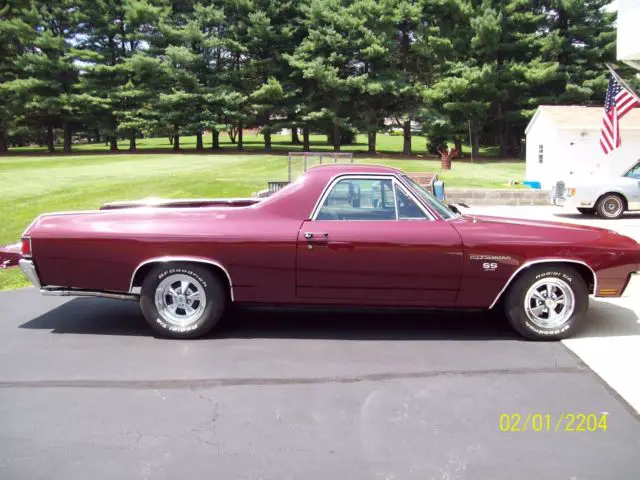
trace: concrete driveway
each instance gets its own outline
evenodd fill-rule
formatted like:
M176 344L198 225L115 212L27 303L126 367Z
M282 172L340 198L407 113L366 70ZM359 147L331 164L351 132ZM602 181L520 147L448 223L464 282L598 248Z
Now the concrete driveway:
M565 344L521 341L502 318L481 314L406 314L375 312L238 312L216 337L197 341L170 341L153 338L136 304L102 299L63 299L40 296L33 288L0 294L0 479L169 479L178 478L267 479L582 479L640 479L640 420L631 407L618 396L615 378L603 381L572 352L582 355L593 368L612 361L605 347L618 338L637 340L637 316L632 300L595 301L581 338ZM551 427L521 432L501 432L500 415L517 413L525 416L538 414L550 419ZM566 413L606 415L607 430L568 432L565 420L555 432L555 423ZM598 362L596 353L608 360Z
M640 413L640 282L635 277L622 298L610 299L591 299L586 327L577 336L562 342L632 405L636 411ZM550 220L591 225L610 229L631 237L640 243L640 213L629 213L617 220L603 220L596 216L583 216L576 211L555 207L477 207L465 209L465 213L509 216L523 218Z

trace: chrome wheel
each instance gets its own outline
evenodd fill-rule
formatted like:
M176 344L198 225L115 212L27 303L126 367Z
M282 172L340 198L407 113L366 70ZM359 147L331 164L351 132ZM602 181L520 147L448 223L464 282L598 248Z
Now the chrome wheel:
M605 217L615 218L621 215L623 211L624 206L621 198L617 196L613 195L607 197L603 199L603 203L601 211Z
M535 282L528 290L525 296L525 311L528 319L538 327L548 329L559 328L569 321L574 312L575 304L575 296L569 284L558 278L545 278Z
M158 285L155 292L155 306L162 319L175 326L184 327L192 324L201 318L206 306L206 294L203 286L198 280L191 276L182 274L171 274L161 281Z

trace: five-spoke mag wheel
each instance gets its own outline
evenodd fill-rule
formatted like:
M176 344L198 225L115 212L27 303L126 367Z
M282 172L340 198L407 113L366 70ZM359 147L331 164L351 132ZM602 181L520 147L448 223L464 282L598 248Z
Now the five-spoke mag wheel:
M569 284L564 280L560 278L544 278L535 282L528 290L525 297L525 302L524 306L526 314L530 321L540 328L558 328L565 324L571 317L573 313L575 304L575 296Z
M206 296L203 285L194 277L183 274L171 274L161 281L156 288L155 295L155 306L160 316L172 325L181 326L188 326L202 316L207 303Z

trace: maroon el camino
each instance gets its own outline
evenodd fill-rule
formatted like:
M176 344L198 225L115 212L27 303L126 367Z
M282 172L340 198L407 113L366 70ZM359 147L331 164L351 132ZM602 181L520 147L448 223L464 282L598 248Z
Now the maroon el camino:
M601 297L620 297L634 272L640 270L640 245L632 239L604 229L578 225L459 214L398 170L383 166L353 165L320 165L268 198L106 203L99 211L53 213L39 216L23 233L20 268L44 295L99 296L140 301L143 314L151 327L162 336L188 338L203 336L215 326L231 303L247 305L349 306L410 308L482 309L503 308L514 329L529 339L561 339L573 334L586 313L590 294Z

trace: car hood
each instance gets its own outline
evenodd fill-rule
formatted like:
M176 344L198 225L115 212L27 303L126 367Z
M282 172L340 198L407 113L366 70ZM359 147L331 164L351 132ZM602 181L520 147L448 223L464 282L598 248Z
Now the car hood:
M489 239L508 244L562 246L577 244L585 246L589 245L599 248L625 249L638 250L640 245L633 239L604 228L571 223L567 223L551 221L522 219L503 217L465 214L458 217L454 222L463 238L464 243L473 243L480 238Z
M463 221L476 223L480 222L484 224L515 225L522 227L527 227L547 229L579 231L583 231L605 233L617 233L607 229L579 224L542 220L523 219L517 218L482 215L473 215L465 214L460 217Z
M595 187L593 186L617 186L621 187L626 186L636 186L640 183L640 179L613 175L600 175L598 176L586 176L570 177L566 179L565 184L565 188Z
M639 249L640 245L634 240L611 230L572 223L556 222L544 220L533 220L504 217L495 217L487 215L461 215L455 220L454 225L458 225L458 229L465 243L477 241L478 235L485 239L493 239L498 242L527 245L569 245L573 243L577 244L597 246L599 248Z

